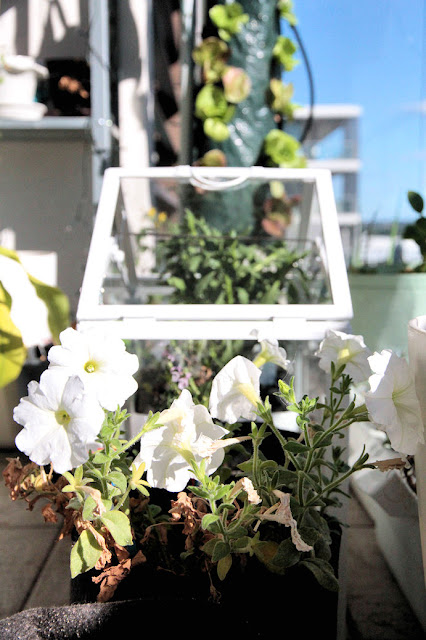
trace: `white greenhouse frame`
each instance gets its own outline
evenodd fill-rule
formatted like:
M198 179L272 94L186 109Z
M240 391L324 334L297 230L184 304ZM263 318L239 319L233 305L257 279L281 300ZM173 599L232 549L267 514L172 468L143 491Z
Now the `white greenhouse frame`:
M77 312L77 324L80 330L101 326L124 339L213 339L253 339L253 330L266 331L269 336L282 340L321 340L328 329L346 330L353 314L347 273L330 172L324 169L288 169L257 167L246 168L234 167L223 168L178 166L174 167L151 167L132 171L127 168L110 168L105 171ZM309 225L310 204L314 187L319 208L325 256L324 264L329 281L332 302L328 304L126 304L104 304L100 302L103 283L109 259L114 220L123 223L123 196L121 188L122 179L155 178L170 178L212 190L225 188L252 180L294 180L303 181L305 209L301 215L300 238ZM137 280L130 244L125 257L128 273Z

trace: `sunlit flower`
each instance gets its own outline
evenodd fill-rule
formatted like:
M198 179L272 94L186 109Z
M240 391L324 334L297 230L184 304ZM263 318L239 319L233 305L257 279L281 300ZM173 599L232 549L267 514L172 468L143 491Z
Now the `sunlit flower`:
M236 356L224 366L214 378L212 384L209 403L210 412L213 417L230 424L237 422L240 418L251 420L255 419L256 415L255 411L260 399L260 379L261 371L253 362L242 356Z
M39 382L32 381L28 386L28 396L21 399L13 414L14 420L24 427L16 437L15 442L18 449L22 451L35 463L41 465L52 463L55 472L62 473L82 464L88 459L90 450L98 447L95 442L104 421L104 412L94 396L85 392L82 381L76 376L69 377L61 371L46 370L42 375Z
M415 454L417 445L424 442L424 429L419 402L415 390L414 381L407 362L404 358L398 356L390 350L386 349L379 353L375 353L368 358L373 374L369 379L370 389L365 395L365 401L371 421L387 433L392 447L397 452L409 455Z
M103 408L113 411L122 406L127 399L137 390L137 381L132 377L139 367L137 356L126 351L124 342L118 338L106 335L99 336L92 333L81 333L69 327L60 334L61 345L54 346L47 352L51 368L61 367L68 375L76 375L80 377L86 389L95 395Z
M142 435L140 442L140 452L133 463L137 465L145 462L147 470L147 481L153 487L166 489L171 492L177 492L182 490L193 476L190 461L194 458L198 465L203 458L207 459L206 471L207 475L213 473L223 461L224 455L223 447L210 452L206 448L206 442L212 443L225 435L227 430L215 424L206 408L202 405L195 405L189 392L186 388L172 404L170 408L161 412L158 421L161 426Z
M288 369L290 362L287 358L287 354L284 348L280 347L277 339L265 336L260 332L255 329L252 333L257 339L260 344L261 348L260 352L253 361L256 366L260 368L268 362L270 362L284 369Z
M274 490L273 493L279 498L279 502L274 505L262 514L260 516L261 519L266 520L275 521L291 528L291 538L297 550L302 552L306 552L312 550L312 547L303 541L297 529L297 523L292 514L290 506L290 500L291 494L282 492L278 490Z
M349 375L355 383L364 382L368 378L371 373L370 366L368 362L368 358L372 353L365 344L362 336L358 335L353 335L334 330L329 330L315 355L320 358L319 367L328 373L331 371L331 362L334 362L337 367L345 366L345 373Z

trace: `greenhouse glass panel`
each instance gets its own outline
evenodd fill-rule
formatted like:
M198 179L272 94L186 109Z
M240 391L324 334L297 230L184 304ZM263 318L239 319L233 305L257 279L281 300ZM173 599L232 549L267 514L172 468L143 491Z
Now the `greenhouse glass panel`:
M328 328L345 329L352 316L352 306L330 172L326 170L294 169L194 167L149 168L136 171L114 168L106 170L77 312L77 323L83 329L101 323L125 339L252 339L254 331L266 331L276 339L297 340L321 339Z

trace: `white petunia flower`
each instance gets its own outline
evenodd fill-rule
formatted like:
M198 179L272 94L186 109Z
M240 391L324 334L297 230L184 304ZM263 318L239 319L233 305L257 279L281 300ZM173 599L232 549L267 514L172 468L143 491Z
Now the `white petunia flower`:
M368 361L371 352L365 344L362 336L347 334L343 332L333 330L329 330L315 355L320 358L319 367L328 373L331 371L331 362L334 362L337 368L345 364L345 371L352 379L356 383L365 382L371 373L371 371Z
M254 360L255 365L260 368L268 362L270 362L284 369L288 369L290 362L287 358L287 354L284 348L280 347L277 339L269 337L265 337L261 332L255 330L250 333L256 337L261 346L261 350Z
M198 465L203 458L207 458L206 473L210 476L222 463L224 456L224 449L217 449L211 452L206 445L220 439L226 434L227 430L215 424L206 408L202 405L195 405L190 392L185 388L177 400L173 402L170 408L161 412L158 421L162 426L143 434L140 440L140 452L133 463L137 466L144 462L147 469L147 480L152 487L164 488L171 492L177 492L183 490L190 479L194 477L189 461L194 458Z
M48 353L50 368L62 368L68 375L77 375L82 381L86 389L96 395L101 407L114 412L120 406L137 390L137 382L132 376L137 370L139 365L137 356L126 351L124 342L119 338L108 336L99 336L92 333L81 333L72 328L68 328L60 334L61 345L53 346Z
M386 349L379 353L375 353L368 358L373 374L369 379L370 389L365 395L365 401L371 421L379 428L387 432L392 448L397 452L409 455L415 454L417 445L424 442L424 429L419 402L415 390L414 381L407 362L404 358L397 356L390 350Z
M254 363L242 356L236 356L223 367L213 380L211 390L209 402L210 413L213 417L230 424L237 422L240 418L252 420L256 417L255 409L260 401L260 379L261 371Z
M95 398L85 392L82 381L76 376L68 377L64 372L48 370L42 374L39 383L32 381L28 386L28 396L21 399L13 414L14 420L24 427L18 434L15 440L17 448L26 454L35 463L41 465L52 463L54 470L58 473L62 473L82 464L89 458L89 451L97 448L96 437L100 431L105 417L104 412Z

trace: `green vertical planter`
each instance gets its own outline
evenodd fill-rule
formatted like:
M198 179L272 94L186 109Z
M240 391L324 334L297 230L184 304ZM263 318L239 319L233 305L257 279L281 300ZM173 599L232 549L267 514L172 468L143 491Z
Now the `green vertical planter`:
M399 355L408 356L408 323L412 318L426 314L426 273L395 273L371 274L349 273L349 282L352 300L354 315L352 323L352 333L363 335L366 343L370 349L379 351L388 347Z

